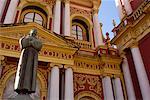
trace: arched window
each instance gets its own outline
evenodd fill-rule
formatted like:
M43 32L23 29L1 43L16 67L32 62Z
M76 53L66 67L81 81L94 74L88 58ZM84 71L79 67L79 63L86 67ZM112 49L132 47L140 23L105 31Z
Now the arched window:
M41 25L43 24L43 19L41 15L37 13L33 12L29 13L27 13L24 17L24 22L35 22Z
M89 41L89 29L85 22L81 20L77 19L74 19L72 22L72 37L76 38L75 39Z
M47 20L47 14L42 8L35 6L28 6L26 7L22 10L21 19L22 22L35 22L43 26L46 26Z

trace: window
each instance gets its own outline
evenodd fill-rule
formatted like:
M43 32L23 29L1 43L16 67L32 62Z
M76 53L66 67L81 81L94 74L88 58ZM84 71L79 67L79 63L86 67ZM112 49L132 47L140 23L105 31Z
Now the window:
M89 41L89 28L83 20L77 19L73 19L72 22L72 37L73 37L78 40L82 40Z
M73 26L72 27L72 36L76 39L83 40L83 35L82 37L83 31L80 26L76 25L75 25Z
M24 22L35 22L41 25L43 24L43 19L38 13L32 12L31 13L27 13L24 18Z
M45 12L46 11L41 8L37 6L28 6L24 8L23 9L21 13L21 19L20 17L21 20L19 21L24 22L34 22L39 24L43 26L44 27L48 26L47 25L47 13Z

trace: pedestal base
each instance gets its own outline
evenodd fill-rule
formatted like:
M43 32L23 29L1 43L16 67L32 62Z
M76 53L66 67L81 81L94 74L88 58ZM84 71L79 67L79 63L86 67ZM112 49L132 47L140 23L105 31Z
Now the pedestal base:
M19 94L13 99L11 100L33 100L30 96L29 94Z

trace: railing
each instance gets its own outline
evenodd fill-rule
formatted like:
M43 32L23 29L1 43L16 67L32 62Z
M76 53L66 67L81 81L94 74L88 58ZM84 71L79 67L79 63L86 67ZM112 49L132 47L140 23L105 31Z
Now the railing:
M144 9L146 6L147 5L148 5L150 1L149 0L145 0L133 13L125 18L124 17L124 21L123 19L122 22L116 27L112 30L116 35L117 35L125 29L127 25L132 24L141 16L143 15Z
M148 3L150 1L146 0L148 1L144 0L146 1L142 3L138 8L131 16L131 18L132 16L134 20L136 20L142 15L144 8Z
M91 43L87 41L78 40L74 40L75 44L79 45L81 47L79 48L84 48L91 49L92 47L92 43Z

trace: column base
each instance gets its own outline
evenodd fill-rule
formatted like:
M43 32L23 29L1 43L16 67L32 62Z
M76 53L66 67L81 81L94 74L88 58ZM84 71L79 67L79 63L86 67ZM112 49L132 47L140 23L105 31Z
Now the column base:
M33 100L30 96L29 94L19 94L13 99L9 99L12 100Z

